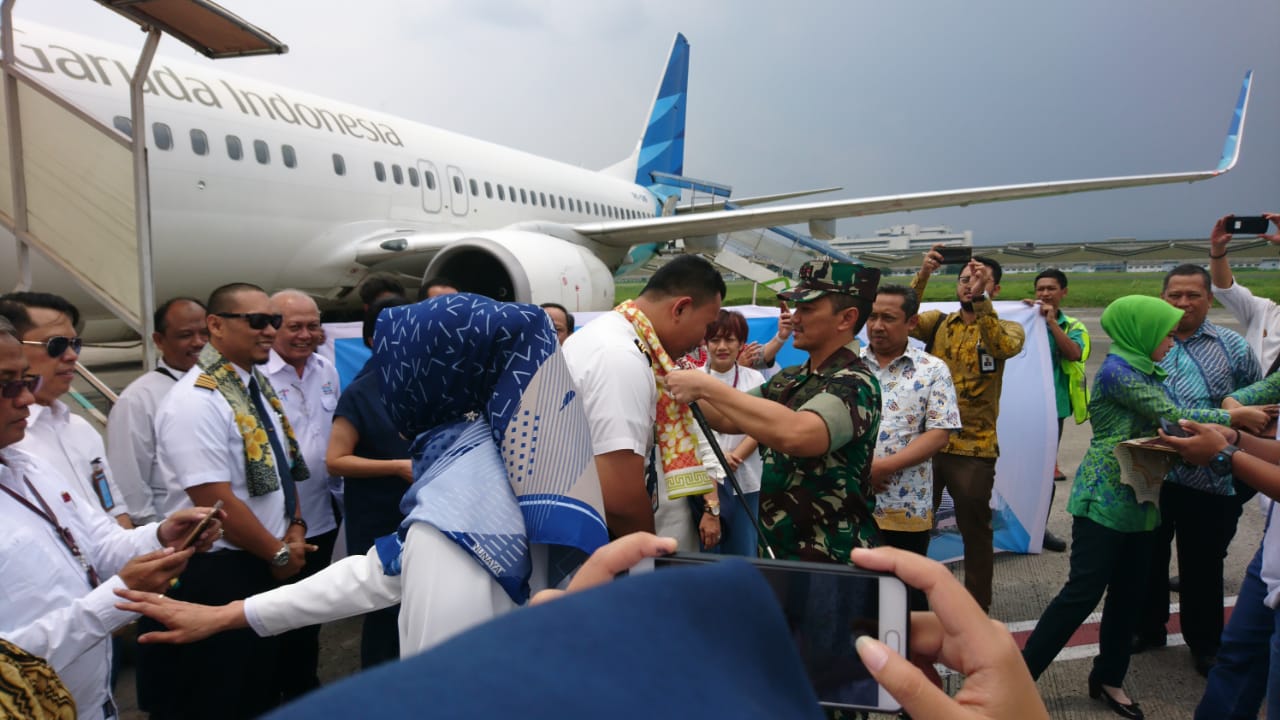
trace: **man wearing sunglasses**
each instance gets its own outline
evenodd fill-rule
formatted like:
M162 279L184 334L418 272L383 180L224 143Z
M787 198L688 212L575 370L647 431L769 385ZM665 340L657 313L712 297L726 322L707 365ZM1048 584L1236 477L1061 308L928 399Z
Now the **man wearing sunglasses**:
M207 508L189 509L160 524L151 524L129 532L116 525L92 503L83 503L73 491L73 485L37 457L18 449L43 378L31 372L16 329L30 322L22 306L0 301L0 523L5 541L0 547L0 636L39 657L45 658L74 697L78 718L97 720L118 715L109 690L113 632L139 617L116 608L114 590L128 588L153 594L164 591L195 551L207 549L221 530L216 519L197 540L194 548L179 549L184 539L209 512Z
M268 360L282 317L273 311L267 294L257 286L237 282L214 290L207 303L210 338L192 369L179 379L162 401L156 416L157 454L161 476L170 488L164 511L222 501L227 511L224 536L210 552L194 558L169 596L188 601L219 605L274 588L281 581L297 574L304 564L306 553L317 549L305 541L306 524L301 515L295 483L309 478L305 462L278 395L259 367ZM254 717L280 704L278 641L246 630L224 634L200 643L181 647L139 646L138 703L153 719ZM155 623L139 627L144 631L161 628Z
M70 391L82 343L76 330L80 320L78 309L64 298L50 293L36 292L14 292L0 298L23 306L30 320L30 326L22 331L21 343L32 372L42 379L20 449L41 459L47 465L70 481L81 497L113 517L122 527L131 528L136 524L132 518L136 511L139 518L146 514L142 507L133 507L113 477L101 435L87 420L71 411L61 398Z

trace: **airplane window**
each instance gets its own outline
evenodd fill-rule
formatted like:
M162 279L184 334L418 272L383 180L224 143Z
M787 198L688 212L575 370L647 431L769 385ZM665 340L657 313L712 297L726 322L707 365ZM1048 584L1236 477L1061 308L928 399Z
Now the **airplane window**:
M207 136L203 130L197 129L191 129L190 136L192 151L196 154L202 156L208 155L209 151L209 146Z
M470 191L472 196L478 196L479 194L478 182L474 179L470 179L469 182Z
M404 180L402 168L397 164L392 164L392 173L395 184L403 184Z
M558 197L560 211L565 209L565 200L563 196L556 196Z
M453 176L452 180L454 189L456 193L460 194L464 192L461 178L458 176Z
M375 161L374 166L376 179L380 182L385 182L387 177L384 164L380 161Z
M417 169L413 167L409 167L407 170L410 185L414 187L418 187L420 182L419 179L419 175Z
M432 171L424 171L424 180L426 185L428 189L433 190L436 188L436 182L434 174Z
M522 204L528 204L528 198L525 189L520 189L520 198Z
M292 146L287 144L283 144L281 149L283 162L286 167L291 168L296 168L297 164L296 152Z
M516 199L516 189L512 186L508 186L508 193L511 201L514 203Z
M546 195L545 194L540 192L539 194L540 198L541 205L544 207L548 206L547 205Z
M484 186L485 190L485 194L488 199L492 199L494 197L492 184L488 181L485 181Z
M500 183L496 187L497 191L498 199L505 202L506 198L504 188Z
M269 149L267 143L261 140L255 140L253 144L254 145L255 157L260 164L269 164L270 158Z
M580 198L575 201L577 208L577 212L582 213L584 212L583 208L583 204Z
M335 153L332 156L334 170L337 175L342 176L346 174L345 159L341 154Z
M230 135L226 135L226 143L228 155L232 160L241 160L243 156L243 150L241 142L238 136Z
M166 123L153 123L153 133L154 139L157 149L167 151L172 149L173 145L173 138L171 129Z
M122 133L128 137L132 138L132 126L130 118L118 115L113 117L113 126Z

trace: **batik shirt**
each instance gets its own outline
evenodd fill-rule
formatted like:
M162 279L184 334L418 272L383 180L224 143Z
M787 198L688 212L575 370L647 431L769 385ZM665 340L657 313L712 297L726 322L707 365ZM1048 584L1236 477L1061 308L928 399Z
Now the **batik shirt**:
M936 429L955 430L961 427L959 411L952 379L944 361L909 345L904 354L882 368L869 348L863 348L862 358L878 379L882 397L881 416L874 457L887 457L901 451L912 441L926 431ZM926 531L932 528L932 461L928 460L890 475L888 489L876 496L875 520L882 530L907 531Z
M1186 340L1175 339L1174 345L1159 365L1169 373L1164 382L1174 403L1184 408L1219 408L1224 398L1236 390L1248 386L1261 378L1261 367L1245 339L1235 332L1206 321ZM1165 479L1170 482L1217 495L1235 495L1231 475L1220 476L1207 467L1181 464L1175 467Z
M1229 416L1225 410L1178 408L1171 400L1165 386L1153 376L1139 372L1117 355L1108 354L1096 375L1094 393L1089 406L1093 437L1075 478L1067 508L1070 514L1088 519L1119 532L1140 532L1153 530L1159 522L1159 511L1154 503L1138 503L1132 488L1121 482L1119 464L1113 452L1116 445L1124 440L1154 436L1160 417L1173 422L1183 418L1205 423L1227 423Z
M830 439L828 452L818 457L792 457L762 444L764 462L760 505L761 530L779 558L848 564L852 548L878 546L880 536L873 517L875 497L870 481L870 469L880 418L881 395L878 381L859 357L857 340L836 351L816 373L807 364L783 369L754 393L795 410L813 411L825 421Z
M960 407L963 427L960 432L954 434L942 452L959 455L989 458L998 457L999 451L996 429L1005 361L1021 352L1026 337L1022 325L998 317L989 298L972 303L976 320L966 325L959 310L948 315L935 310L920 313L917 326L911 335L925 341L933 338L932 354L943 359L951 373ZM922 297L928 281L917 275L910 286ZM992 366L984 372L981 361L984 355L991 357Z

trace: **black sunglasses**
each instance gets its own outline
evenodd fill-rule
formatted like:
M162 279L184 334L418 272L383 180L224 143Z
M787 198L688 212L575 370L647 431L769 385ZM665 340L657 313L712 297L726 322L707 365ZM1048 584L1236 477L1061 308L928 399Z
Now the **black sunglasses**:
M70 348L79 355L84 341L78 337L54 336L42 341L28 340L22 340L21 343L28 345L40 345L45 347L49 356L55 358L62 356Z
M251 329L256 330L263 330L270 324L275 330L281 327L283 320L282 314L258 313L216 313L217 317L230 318L240 318L245 319Z
M18 379L0 383L0 398L9 399L16 399L25 390L29 391L34 394L38 391L42 384L43 376L29 375Z

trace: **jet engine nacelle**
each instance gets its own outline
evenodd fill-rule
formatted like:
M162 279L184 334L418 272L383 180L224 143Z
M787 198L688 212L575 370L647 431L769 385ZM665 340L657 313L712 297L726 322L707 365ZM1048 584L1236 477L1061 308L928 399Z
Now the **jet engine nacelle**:
M614 286L613 275L604 264L586 248L564 240L539 233L514 230L507 230L456 240L434 256L423 278L446 277L461 291L472 292L499 300L535 303L557 302L572 311L603 311L614 307Z

